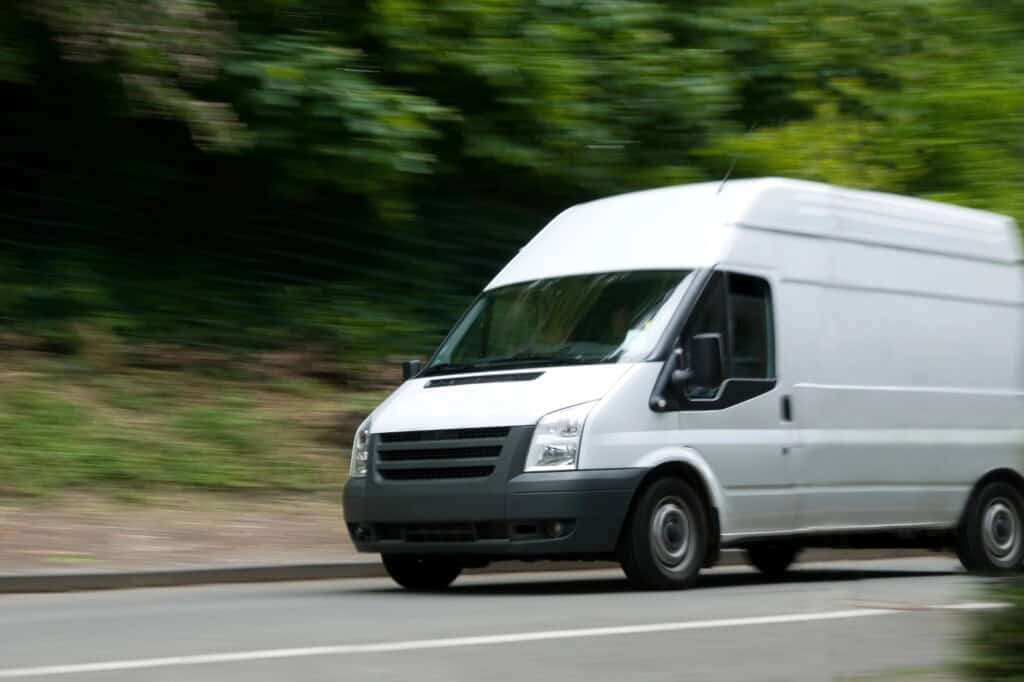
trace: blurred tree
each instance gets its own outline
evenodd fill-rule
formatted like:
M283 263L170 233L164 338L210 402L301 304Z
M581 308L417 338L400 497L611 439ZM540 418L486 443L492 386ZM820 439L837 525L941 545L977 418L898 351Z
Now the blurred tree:
M724 53L695 41L681 41L665 27L673 15L672 4L653 2L522 2L511 0L469 3L458 0L377 0L370 28L386 47L386 63L403 77L463 114L459 134L464 155L589 192L602 192L691 180L702 174L693 164L692 150L706 144L733 102L734 80Z
M1024 61L1024 5L983 0L909 0L853 5L835 0L770 0L677 3L670 0L174 0L13 0L0 7L0 86L6 111L0 166L6 287L3 316L24 330L82 319L126 336L238 347L324 342L329 350L372 356L398 343L429 346L471 294L557 209L578 200L650 186L720 177L735 162L735 175L781 174L950 200L1024 217L1024 91L1018 84ZM337 316L311 313L328 299Z
M1024 62L1024 23L1014 22L997 5L946 0L921 2L915 1L854 6L839 2L816 3L810 12L806 3L793 1L774 6L784 18L763 23L757 39L779 46L761 53L779 61L769 68L788 73L794 94L814 115L790 121L770 121L752 134L722 136L716 148L740 155L742 172L793 175L860 187L914 194L1024 216L1024 197L1016 190L1024 179L1021 150L1024 139L1024 91L1014 85Z
M215 3L204 0L35 0L21 4L28 18L41 20L51 32L65 59L95 65L109 71L127 92L128 115L154 115L178 118L191 125L197 145L230 149L242 145L242 128L228 103L202 95L202 89L219 76L222 56L233 46L234 28Z

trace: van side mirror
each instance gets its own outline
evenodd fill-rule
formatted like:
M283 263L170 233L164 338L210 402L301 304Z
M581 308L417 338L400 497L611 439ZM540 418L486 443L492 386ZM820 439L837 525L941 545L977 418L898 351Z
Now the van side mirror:
M724 381L722 335L715 333L707 333L693 336L686 345L686 354L689 360L688 367L690 374L687 378L687 383L692 386L704 388L717 388Z
M421 360L415 359L402 362L402 378L404 382L415 377L422 371L422 364Z
M666 369L659 376L650 398L649 405L654 412L663 412L679 408L680 404L694 398L713 398L724 380L724 346L721 334L707 333L691 337L686 343L685 349L676 347L667 361Z

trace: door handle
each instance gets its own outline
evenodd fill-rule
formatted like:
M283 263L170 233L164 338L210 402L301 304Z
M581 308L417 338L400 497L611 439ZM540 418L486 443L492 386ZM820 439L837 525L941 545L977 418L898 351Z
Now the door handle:
M781 399L781 417L783 422L792 422L793 420L792 402L790 395L783 395Z

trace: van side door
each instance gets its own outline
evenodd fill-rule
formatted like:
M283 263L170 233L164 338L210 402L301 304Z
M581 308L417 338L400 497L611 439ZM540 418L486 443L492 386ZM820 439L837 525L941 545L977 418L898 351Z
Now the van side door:
M701 385L698 378L690 378L678 397L679 427L685 444L703 454L723 488L728 508L721 510L723 537L793 530L796 520L798 503L789 453L793 445L793 432L784 415L785 401L778 383L775 324L776 311L769 278L756 275L717 271L709 279L685 326L680 340L684 366L697 350L695 340L720 339L722 378L718 385Z

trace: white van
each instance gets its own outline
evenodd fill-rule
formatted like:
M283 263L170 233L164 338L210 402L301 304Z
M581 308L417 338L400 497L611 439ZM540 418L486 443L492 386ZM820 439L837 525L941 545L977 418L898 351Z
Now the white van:
M438 589L450 584L463 569L498 559L618 559L631 580L644 587L675 588L692 585L700 569L714 564L722 548L743 548L757 569L781 574L805 546L918 546L955 548L968 570L1014 570L1022 566L1024 539L1024 276L1019 229L1009 217L937 203L794 180L772 178L689 185L623 195L572 207L553 220L491 280L425 367L409 366L408 379L357 429L343 505L350 534L359 551L379 552L395 581L412 589Z

